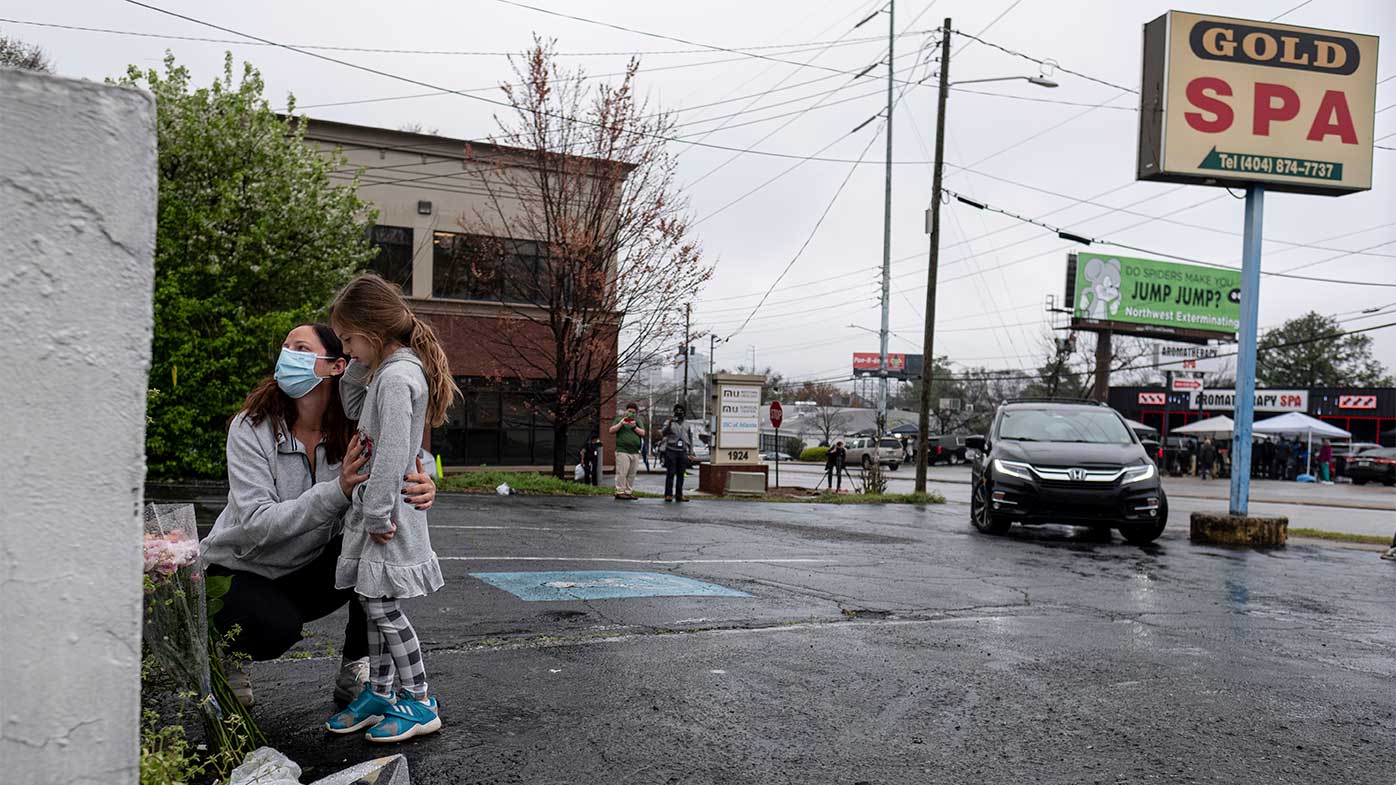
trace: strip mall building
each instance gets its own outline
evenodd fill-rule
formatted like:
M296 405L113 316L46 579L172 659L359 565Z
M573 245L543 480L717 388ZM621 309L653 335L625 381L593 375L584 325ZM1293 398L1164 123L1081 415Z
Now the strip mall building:
M1260 389L1256 391L1255 419L1259 420L1288 412L1301 412L1349 431L1354 441L1396 444L1396 388L1310 388L1306 389ZM1199 401L1189 392L1166 392L1163 387L1119 387L1110 389L1109 404L1127 417L1161 430L1166 416L1170 430L1202 418L1223 414L1231 416L1234 409L1234 390L1204 390Z

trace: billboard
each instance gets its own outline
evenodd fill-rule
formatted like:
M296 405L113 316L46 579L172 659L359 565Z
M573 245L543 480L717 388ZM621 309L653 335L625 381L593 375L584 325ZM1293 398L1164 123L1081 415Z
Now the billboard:
M1090 252L1068 254L1066 298L1072 305L1071 327L1075 329L1114 332L1192 342L1234 338L1240 319L1240 271Z
M887 377L902 380L917 379L921 377L923 364L921 354L888 353ZM854 352L853 357L853 376L880 376L879 372L881 356L879 352Z
M1137 179L1209 185L1242 185L1258 181L1271 190L1336 195L1372 188L1378 41L1374 36L1176 11L1171 11L1145 24Z

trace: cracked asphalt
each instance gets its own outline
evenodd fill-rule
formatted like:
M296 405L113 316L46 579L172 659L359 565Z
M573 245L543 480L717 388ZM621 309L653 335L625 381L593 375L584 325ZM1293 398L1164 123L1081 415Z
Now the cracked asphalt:
M1173 526L1157 544L1140 548L1059 526L988 537L970 529L965 505L871 507L702 501L679 506L660 502L442 495L431 514L433 542L448 580L443 591L405 604L426 648L428 675L446 724L441 733L396 747L409 757L414 783L1265 783L1392 783L1396 769L1396 567L1369 550L1301 543L1270 553L1193 545ZM292 656L253 667L258 715L274 744L306 767L307 780L384 751L358 739L323 734L344 612L316 624ZM672 573L742 590L750 597L686 597L526 602L470 576L469 572L596 569Z

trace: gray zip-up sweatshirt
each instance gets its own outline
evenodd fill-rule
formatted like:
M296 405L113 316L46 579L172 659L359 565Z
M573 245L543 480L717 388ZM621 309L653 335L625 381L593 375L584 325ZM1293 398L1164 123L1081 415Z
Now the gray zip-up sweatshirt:
M296 571L316 559L336 533L350 503L338 484L339 464L327 461L323 446L315 446L315 472L312 476L305 448L284 427L280 436L269 419L255 426L244 412L235 417L229 429L226 445L229 489L227 505L200 546L204 564L212 564L276 579Z
M426 513L406 502L402 495L403 475L413 473L424 432L429 391L419 358L409 349L401 348L382 360L371 379L367 367L352 362L341 379L341 394L347 416L359 420L360 434L372 441L370 458L365 468L371 478L354 489L351 510L345 522L343 545L336 572L336 588L353 588L361 596L403 598L419 596L438 590L444 583L429 537ZM381 545L370 540L369 533L386 533L397 526L392 540Z

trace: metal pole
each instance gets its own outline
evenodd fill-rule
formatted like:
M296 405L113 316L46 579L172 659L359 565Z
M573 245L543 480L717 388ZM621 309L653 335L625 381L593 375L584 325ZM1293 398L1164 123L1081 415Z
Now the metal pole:
M685 324L683 354L683 365L684 369L683 380L683 402L686 410L689 387L689 356L690 334L691 304L686 304L685 309Z
M1251 183L1247 188L1245 204L1241 293L1234 414L1235 418L1230 485L1230 514L1234 516L1248 515L1248 508L1256 363L1259 288L1263 227L1264 185Z
M1160 438L1161 439L1160 448L1163 453L1164 464L1160 469L1164 472L1168 472L1171 465L1167 445L1167 440L1170 421L1173 372L1165 369L1164 398L1164 404L1163 419Z
M941 34L941 51L931 203L930 239L923 344L923 363L919 407L915 491L924 494L926 489L932 372L934 365L934 335L940 232L940 207L941 203L946 110L949 81L951 18L945 18Z
M708 420L708 401L711 396L711 378L714 372L713 368L715 349L715 334L710 334L709 373L704 385L703 410L703 422L710 435L712 432L712 428L711 424Z
M877 429L879 438L886 422L888 404L889 384L887 375L888 365L890 286L890 249L892 225L893 161L894 67L895 20L895 0L889 0L888 6L889 22L887 85L884 221L883 255L881 283L881 316L879 336L880 373Z
M779 474L780 452L781 443L779 437L779 425L774 428L775 434L775 487L779 487Z

